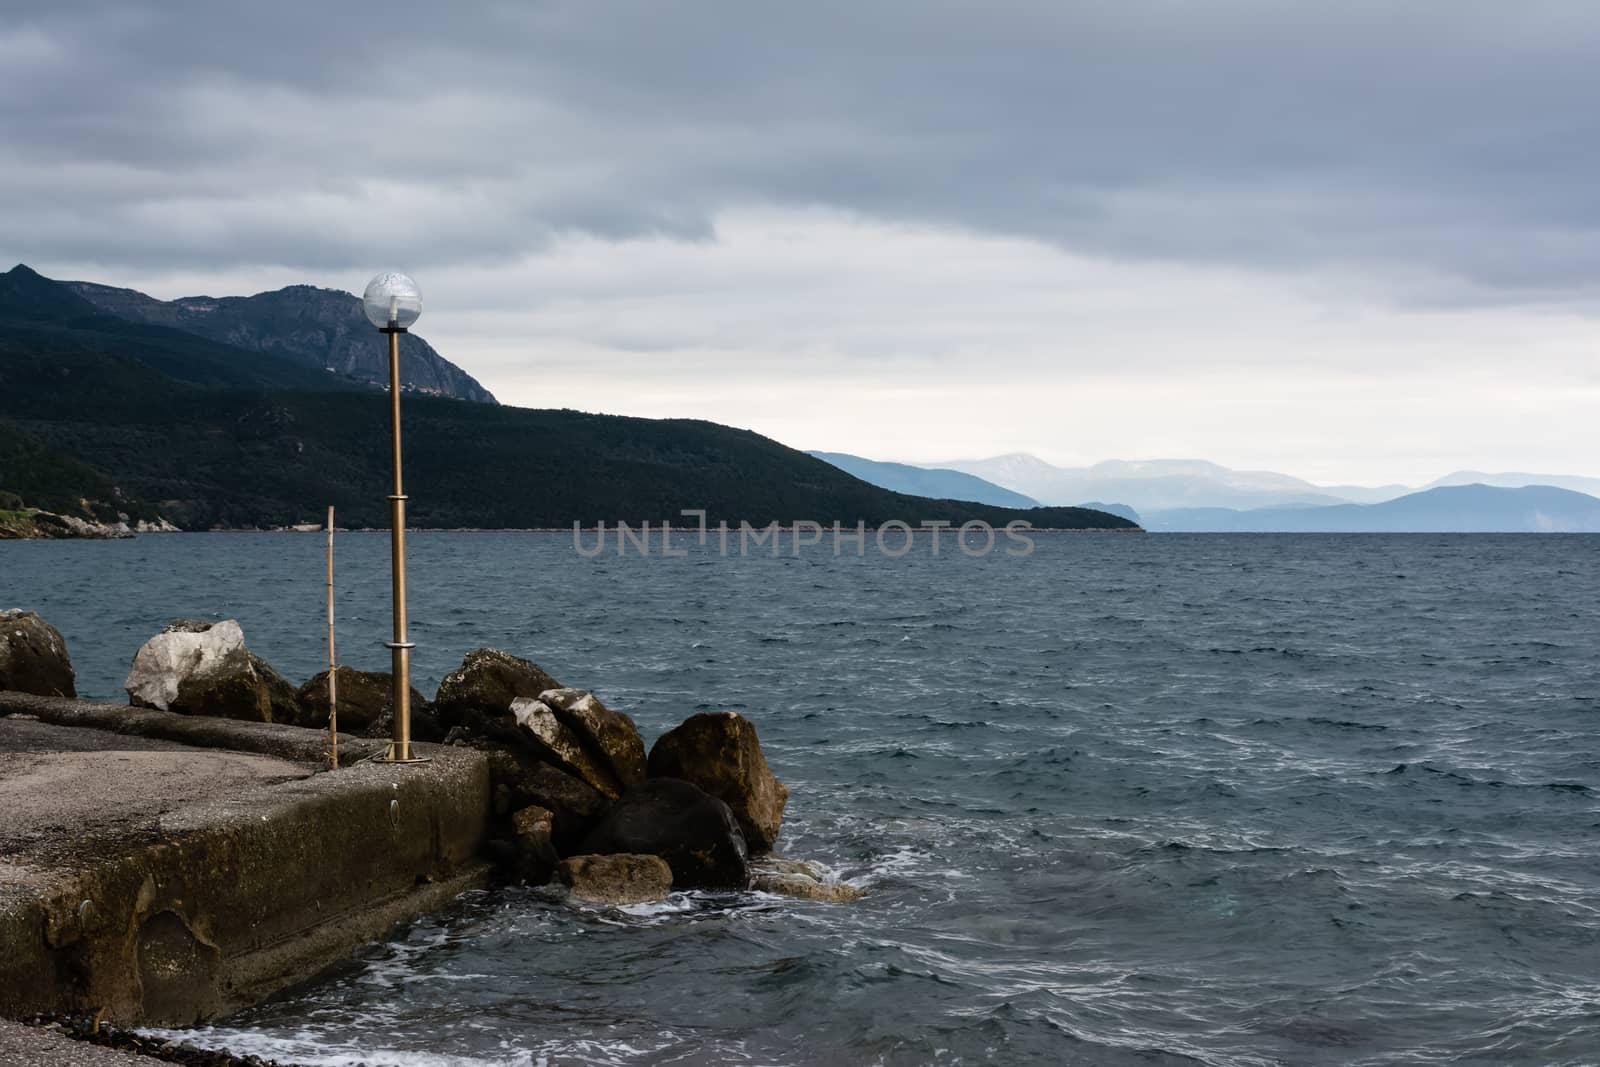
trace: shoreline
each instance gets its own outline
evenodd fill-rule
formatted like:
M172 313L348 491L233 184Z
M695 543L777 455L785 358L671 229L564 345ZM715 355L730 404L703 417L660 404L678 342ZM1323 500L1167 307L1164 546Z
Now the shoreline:
M0 536L0 540L128 540L139 536L165 534L328 534L325 526L286 526L266 528L211 528L203 530L153 529L104 534L19 536L11 537ZM485 533L595 534L603 531L599 526L562 527L442 527L408 526L406 533ZM1028 534L1146 534L1151 531L1136 526L1078 528L1028 527ZM387 534L391 532L388 527L334 527L336 534ZM665 531L670 533L699 534L699 527L665 526L652 524L648 528L654 533ZM790 534L800 530L801 526L780 524L775 527L779 532ZM885 525L865 528L868 533L898 529ZM935 532L927 528L912 528L913 535L925 535ZM959 534L959 527L944 527L939 534ZM619 527L609 524L603 530L613 533ZM763 532L774 527L761 526L753 528ZM840 527L853 535L854 528ZM729 534L737 532L737 527L730 527Z

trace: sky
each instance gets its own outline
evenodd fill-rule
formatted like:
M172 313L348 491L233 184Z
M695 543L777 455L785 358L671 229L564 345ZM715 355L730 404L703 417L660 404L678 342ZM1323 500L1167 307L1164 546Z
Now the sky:
M1329 0L1262 0L717 2L301 3L0 3L0 270L24 261L47 275L131 286L161 297L247 293L305 282L356 291L382 269L411 272L426 298L417 332L510 404L724 421L801 446L919 463L1023 451L1069 466L1113 458L1196 457L1335 483L1420 483L1459 468L1600 475L1600 7L1587 0Z

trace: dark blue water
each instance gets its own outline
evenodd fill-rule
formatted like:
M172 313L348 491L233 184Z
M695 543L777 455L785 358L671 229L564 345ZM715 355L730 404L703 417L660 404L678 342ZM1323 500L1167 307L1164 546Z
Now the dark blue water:
M853 906L699 895L634 909L575 908L540 890L478 894L303 991L214 1028L204 1038L309 1063L574 1064L1159 1064L1600 1064L1600 537L1044 537L1033 557L832 558L579 559L564 535L433 534L412 539L415 635L425 690L475 645L510 648L634 715L649 740L697 709L741 708L757 722L771 764L792 789L782 851L820 859L871 894ZM88 694L114 698L135 647L171 615L238 617L252 646L297 682L321 665L322 539L311 535L193 535L113 543L0 543L0 602L38 608L66 632ZM386 542L379 536L341 537L341 623L347 662L385 666Z

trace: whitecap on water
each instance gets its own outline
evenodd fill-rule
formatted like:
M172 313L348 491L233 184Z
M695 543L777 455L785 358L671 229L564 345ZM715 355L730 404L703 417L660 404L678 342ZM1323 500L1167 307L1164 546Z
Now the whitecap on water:
M225 1051L236 1057L254 1056L304 1067L555 1067L556 1063L589 1067L630 1067L681 1046L684 1039L671 1031L621 1040L604 1041L580 1038L536 1040L523 1048L509 1048L493 1054L463 1055L330 1040L327 1035L305 1030L291 1034L220 1027L209 1027L191 1031L151 1029L140 1032L149 1036L180 1041L197 1048ZM351 1029L361 1032L377 1030L376 1021L351 1020ZM748 1062L734 1047L718 1060L727 1063Z

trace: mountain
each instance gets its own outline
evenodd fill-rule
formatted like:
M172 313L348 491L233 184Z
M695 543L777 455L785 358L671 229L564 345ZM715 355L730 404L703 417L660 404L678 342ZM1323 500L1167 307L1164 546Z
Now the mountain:
M1278 508L1243 511L1218 508L1179 509L1145 515L1149 529L1176 532L1388 532L1425 533L1600 532L1600 498L1558 487L1532 486L1509 488L1475 484L1433 488L1374 505L1348 504L1318 507Z
M1473 471L1457 471L1429 483L1425 488L1479 484L1507 488L1516 488L1535 485L1549 485L1600 497L1600 478L1564 475L1534 474L1514 472L1488 473Z
M1182 509L1244 510L1328 506L1344 503L1376 504L1415 494L1417 490L1478 484L1506 488L1546 485L1600 496L1600 478L1560 475L1458 471L1420 487L1391 484L1379 486L1321 485L1277 472L1236 470L1203 460L1108 461L1084 468L1059 468L1024 452L977 460L951 461L941 466L979 476L1048 504L1079 504L1099 500L1117 500L1147 516ZM1200 521L1194 515L1183 521Z
M1144 513L1183 507L1210 506L1233 508L1336 504L1343 502L1342 498L1307 481L1274 472L1234 470L1203 460L1108 461L1084 468L1059 468L1024 452L980 460L962 460L943 463L939 466L975 475L1048 504L1076 504L1092 500L1113 500Z
M871 484L910 495L980 502L1004 507L1027 508L1040 506L1038 501L963 472L888 462L875 461L843 453L810 451L810 455L829 463Z
M1141 522L1141 517L1135 509L1127 505L1118 503L1109 503L1094 501L1085 501L1080 506L1122 516L1136 523Z
M1318 487L1323 492L1347 503L1371 504L1380 503L1414 493L1423 488L1428 488L1432 486L1410 486L1394 483L1378 486L1364 486L1343 484Z
M187 297L165 302L133 290L76 281L61 284L101 311L131 321L175 329L250 352L272 355L314 370L386 388L388 377L387 344L365 319L359 298L349 293L305 285L296 285L247 297ZM417 335L408 333L400 338L401 385L409 391L495 404L492 394L467 373L448 361Z
M256 355L170 327L133 322L108 314L57 282L43 277L22 264L0 276L0 343L18 357L58 361L58 377L69 378L73 363L111 353L135 361L161 376L189 385L228 388L357 388L357 384L273 355ZM73 390L103 390L109 382L82 374L70 384Z
M107 521L168 519L185 528L281 526L318 521L332 503L344 525L382 527L389 521L389 398L375 389L268 354L249 352L166 327L118 319L88 305L79 294L21 268L0 277L0 492L10 510L19 505ZM410 519L416 527L569 527L572 523L685 521L681 509L704 508L711 521L864 523L984 520L998 527L1020 519L1043 529L1133 529L1136 525L1118 516L1076 508L1007 509L979 503L913 497L872 486L822 461L748 431L693 420L650 420L562 411L530 410L424 395L406 400L405 457Z

